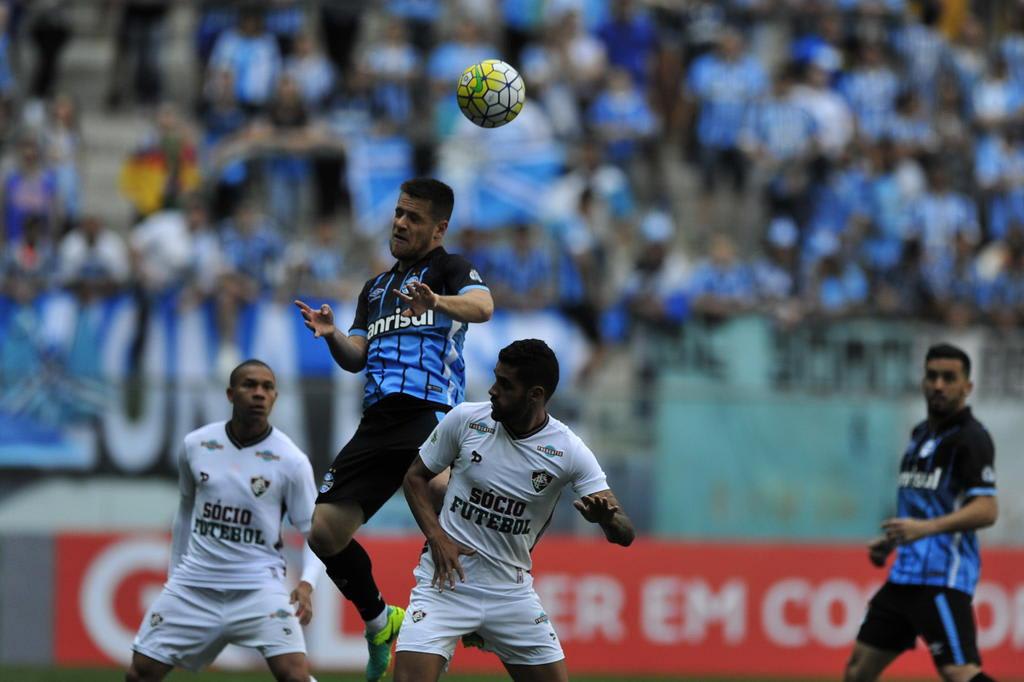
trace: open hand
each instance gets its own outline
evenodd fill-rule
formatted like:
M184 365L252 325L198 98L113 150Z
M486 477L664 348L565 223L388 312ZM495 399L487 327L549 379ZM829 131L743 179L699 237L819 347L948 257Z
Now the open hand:
M891 518L884 521L881 526L885 533L886 538L894 544L907 544L931 534L930 525L928 520L900 517L902 518Z
M313 614L311 599L312 587L308 582L301 581L295 589L291 592L290 599L290 604L297 604L296 615L299 620L301 626L305 626L311 621Z
M609 498L595 495L588 495L574 501L573 505L588 522L603 525L609 524L619 509Z
M302 301L296 299L294 303L300 310L305 326L312 331L317 338L329 336L333 334L335 330L333 311L329 305L323 304L320 308L315 310Z
M437 296L425 283L418 281L408 283L404 288L408 291L408 295L397 289L392 290L396 295L410 307L402 312L402 317L411 317L420 315L427 311L435 308L437 304Z
M435 586L442 592L447 584L450 589L455 590L455 579L457 575L460 582L465 582L465 575L459 559L459 555L475 555L475 550L459 545L446 534L442 534L428 540L435 568L434 575L431 582L431 587Z

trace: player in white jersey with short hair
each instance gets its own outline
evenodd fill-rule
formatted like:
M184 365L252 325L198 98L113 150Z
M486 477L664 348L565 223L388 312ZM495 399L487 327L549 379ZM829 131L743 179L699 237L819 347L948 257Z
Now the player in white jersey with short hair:
M211 423L187 435L179 461L180 508L174 523L170 574L163 590L146 614L132 646L134 653L126 679L130 682L161 681L175 666L195 671L208 664L230 643L259 650L277 681L311 682L302 628L312 618L311 593L324 566L307 547L303 554L303 566L299 584L290 594L285 586L286 563L282 553L281 527L284 514L304 536L308 536L316 492L310 459L283 433L267 422L277 396L275 377L269 366L258 360L247 360L233 370L226 394L233 407L231 421Z
M558 383L558 364L555 355L543 341L532 339L513 342L499 353L489 403L462 403L446 415L431 435L405 477L404 490L414 515L429 542L414 573L417 579L396 646L395 682L419 682L437 680L450 660L459 637L471 634L483 642L483 648L497 654L514 680L561 682L569 679L561 646L532 584L531 551L549 523L562 489L569 485L580 498L573 504L589 522L599 523L609 541L627 547L635 537L633 526L618 504L592 451L565 425L547 414L546 405ZM439 516L432 504L427 482L451 466L451 476Z

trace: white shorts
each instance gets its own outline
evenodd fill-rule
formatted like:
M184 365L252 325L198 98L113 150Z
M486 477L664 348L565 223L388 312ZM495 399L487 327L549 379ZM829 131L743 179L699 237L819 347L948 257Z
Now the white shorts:
M132 645L134 651L169 665L195 671L211 663L228 643L256 649L266 658L289 653L306 653L304 635L284 585L269 585L262 589L226 590L167 584L147 612Z
M447 589L442 592L431 586L429 580L418 579L410 598L395 650L437 654L450 661L458 641L463 634L476 633L484 640L484 650L496 653L504 663L519 665L542 665L565 659L560 643L535 591L529 585L514 591L496 593L484 587L459 584L454 592Z

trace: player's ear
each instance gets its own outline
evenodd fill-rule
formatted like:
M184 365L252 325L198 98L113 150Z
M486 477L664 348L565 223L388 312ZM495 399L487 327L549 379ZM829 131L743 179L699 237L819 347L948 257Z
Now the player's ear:
M233 404L234 400L234 391L232 386L228 386L226 390L226 395L229 402Z
M435 236L439 239L444 237L448 228L449 223L449 219L444 219L435 223Z

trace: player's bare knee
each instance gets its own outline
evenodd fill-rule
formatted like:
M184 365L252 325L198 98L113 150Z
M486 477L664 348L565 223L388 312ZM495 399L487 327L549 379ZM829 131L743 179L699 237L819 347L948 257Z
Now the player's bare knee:
M973 682L978 674L981 673L981 669L975 665L967 664L969 665L948 665L940 667L938 671L943 682Z
M158 682L163 679L164 675L160 671L154 670L143 665L141 666L133 662L125 676L126 682Z
M869 674L862 656L855 651L848 661L844 671L844 682L873 682L873 678Z

